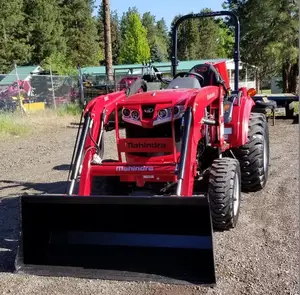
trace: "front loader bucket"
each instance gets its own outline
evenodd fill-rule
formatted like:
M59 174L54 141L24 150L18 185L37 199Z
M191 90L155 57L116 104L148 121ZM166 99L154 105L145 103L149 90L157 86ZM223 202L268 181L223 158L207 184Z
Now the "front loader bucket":
M155 281L179 284L196 284L215 285L215 270L212 237L212 227L208 200L205 196L189 197L166 197L142 196L134 197L104 196L78 197L57 195L21 196L21 229L20 244L15 264L16 272L49 276L74 276L78 277L138 281Z

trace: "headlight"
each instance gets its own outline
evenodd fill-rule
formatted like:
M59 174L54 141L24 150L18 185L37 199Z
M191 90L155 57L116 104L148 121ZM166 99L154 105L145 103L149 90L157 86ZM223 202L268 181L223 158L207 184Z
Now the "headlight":
M123 109L122 113L124 117L129 117L130 115L130 110L128 109Z
M139 112L135 110L134 109L131 113L131 117L135 120L138 120L139 118Z
M174 109L174 116L176 116L180 113L180 109L179 106L175 106Z
M131 110L127 108L123 108L122 111L122 120L125 122L134 124L139 125L141 125L139 111L137 110Z
M159 110L157 114L157 118L154 122L154 125L161 124L166 122L171 121L172 117L172 108L170 107L171 108L167 108ZM173 109L173 113L174 119L178 119L182 117L184 113L184 105L175 105Z
M174 118L177 119L182 117L185 111L185 106L183 105L176 105L174 108Z
M161 119L165 119L168 115L169 114L168 109L162 109L158 111L158 117Z

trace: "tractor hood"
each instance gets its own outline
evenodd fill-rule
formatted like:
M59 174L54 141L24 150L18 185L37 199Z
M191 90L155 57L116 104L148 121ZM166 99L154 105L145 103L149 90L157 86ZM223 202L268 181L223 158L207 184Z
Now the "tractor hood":
M122 120L125 122L141 126L145 128L152 128L155 126L174 120L179 119L183 116L185 109L185 102L192 96L197 93L197 89L169 89L165 90L153 91L139 93L131 96L126 100L122 101ZM174 109L172 113L172 105Z
M143 92L135 94L129 97L127 100L131 106L133 103L140 104L150 104L154 103L156 104L161 103L165 104L167 102L175 104L184 100L185 100L191 96L197 90L193 89L166 89L162 90L156 90L147 92Z

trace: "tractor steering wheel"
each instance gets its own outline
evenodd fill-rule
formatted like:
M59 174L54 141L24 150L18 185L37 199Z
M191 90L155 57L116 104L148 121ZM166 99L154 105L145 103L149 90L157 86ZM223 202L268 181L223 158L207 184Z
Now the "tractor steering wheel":
M204 78L201 74L194 72L180 72L176 74L173 78L174 79L178 77L181 77L194 75L199 78L202 79L203 83L204 82ZM199 80L200 84L202 83Z

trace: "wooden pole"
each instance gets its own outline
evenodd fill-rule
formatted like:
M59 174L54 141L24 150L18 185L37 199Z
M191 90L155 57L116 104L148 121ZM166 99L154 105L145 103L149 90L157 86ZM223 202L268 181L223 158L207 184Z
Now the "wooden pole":
M51 82L52 92L53 104L55 110L56 108L56 101L55 97L54 84L53 82L52 69L50 65L50 76Z
M106 74L108 81L113 81L113 77L112 58L112 53L111 34L111 30L110 9L110 4L109 0L102 0L103 8L104 35L105 49L106 72Z

